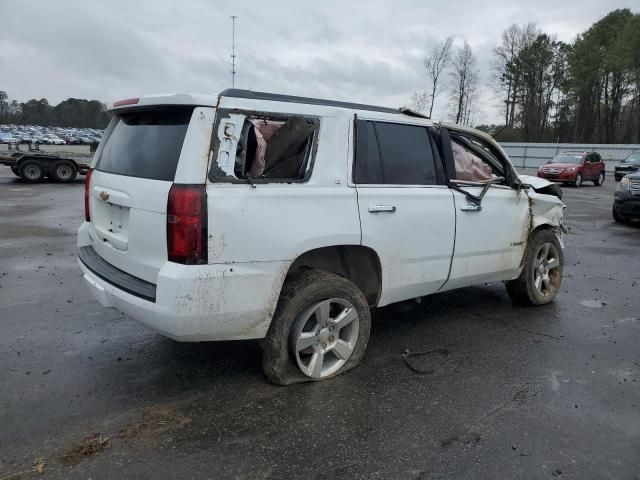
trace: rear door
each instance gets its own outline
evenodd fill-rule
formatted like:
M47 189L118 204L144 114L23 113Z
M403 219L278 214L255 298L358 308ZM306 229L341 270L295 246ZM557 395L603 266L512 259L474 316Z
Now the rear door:
M382 295L378 305L383 305L436 292L444 283L448 275L453 249L455 230L455 214L452 194L444 183L442 164L427 127L420 125L410 125L377 121L357 120L356 125L356 151L353 175L356 186L362 234L362 244L370 247L378 253L382 266Z
M487 141L466 132L451 131L451 135L444 129L444 146L456 212L456 241L449 279L444 288L450 289L468 286L483 282L510 279L517 275L526 246L530 219L529 200L525 191L513 188L510 184L516 174L504 156ZM476 198L482 197L480 201L473 200L470 195Z
M90 234L93 248L99 256L120 270L152 283L156 283L159 270L167 261L166 226L166 213L168 194L173 183L205 183L206 172L214 109L189 106L159 106L116 113L96 154L89 192L89 204L91 220Z

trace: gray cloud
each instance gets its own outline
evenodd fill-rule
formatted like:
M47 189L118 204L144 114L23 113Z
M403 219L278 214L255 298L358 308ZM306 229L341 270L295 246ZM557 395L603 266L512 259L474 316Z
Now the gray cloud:
M476 120L489 121L497 120L497 103L489 86L492 49L499 41L501 32L512 23L536 22L545 30L568 42L612 9L638 7L634 0L552 0L526 1L492 0L481 2L462 0L441 3L416 0L349 2L334 0L315 2L280 0L270 2L250 1L227 4L204 0L154 0L89 2L81 0L58 0L54 2L31 0L2 0L3 27L0 31L0 88L19 100L45 97L54 103L69 97L96 98L105 101L146 93L176 91L217 92L230 86L231 14L238 15L238 87L397 106L407 103L412 92L425 88L422 54L435 42L452 34L459 46L466 38L477 56L483 85L482 106ZM437 102L436 117L446 111L447 95L443 93Z

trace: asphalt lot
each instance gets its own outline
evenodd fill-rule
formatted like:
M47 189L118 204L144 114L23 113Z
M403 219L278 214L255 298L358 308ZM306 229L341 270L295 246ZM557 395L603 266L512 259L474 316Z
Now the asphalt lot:
M182 344L163 338L113 310L105 310L85 292L76 262L75 233L83 214L83 176L74 185L25 185L3 167L0 171L0 479L17 472L37 469L18 478L166 478L259 479L263 478L374 479L511 479L515 478L640 479L640 227L616 225L610 215L614 183L609 177L603 187L565 188L567 236L565 275L561 293L554 304L535 309L512 306L501 284L482 285L381 309L375 313L371 341L361 367L326 382L282 388L267 384L260 370L261 348L254 342ZM402 352L426 350L443 346L452 353L446 361L430 357L424 366L438 366L434 375L418 375L405 365Z

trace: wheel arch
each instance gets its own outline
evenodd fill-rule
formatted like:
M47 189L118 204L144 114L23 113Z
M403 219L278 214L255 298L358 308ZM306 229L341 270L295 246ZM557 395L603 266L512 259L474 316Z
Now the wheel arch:
M334 273L351 281L362 291L370 306L376 306L380 298L382 283L382 271L380 259L374 250L366 246L343 244L314 248L299 255L290 265L286 277L305 269L312 269L328 271Z

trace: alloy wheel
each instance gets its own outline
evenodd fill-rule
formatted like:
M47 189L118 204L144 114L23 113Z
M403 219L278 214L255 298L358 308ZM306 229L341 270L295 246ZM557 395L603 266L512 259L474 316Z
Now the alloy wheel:
M544 243L540 248L535 258L534 271L534 285L539 294L546 296L555 294L561 282L559 266L560 267L559 255L555 246L551 243Z
M328 377L338 371L347 361L355 349L359 331L359 317L356 309L349 301L339 298L332 298L318 302L301 312L295 320L290 337L291 349L295 356L298 367L306 376L317 379Z

